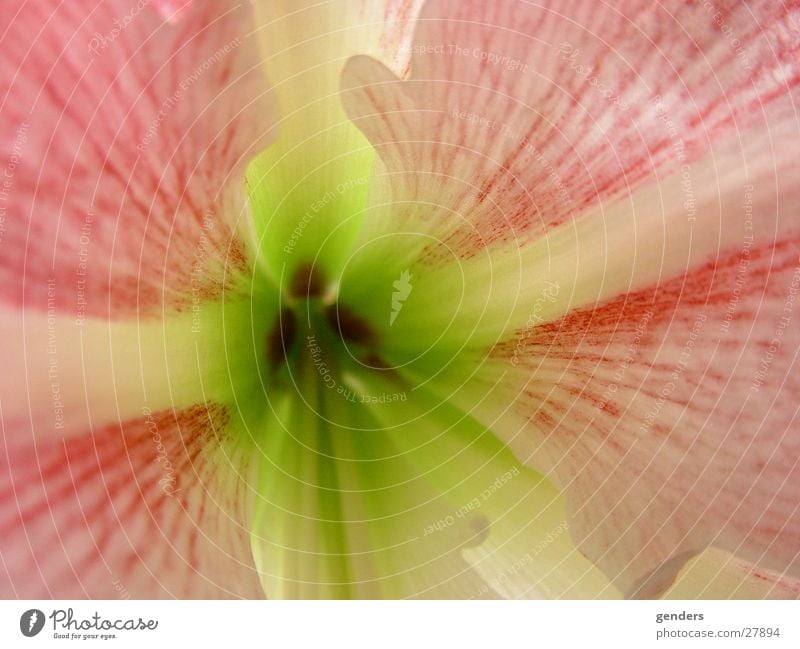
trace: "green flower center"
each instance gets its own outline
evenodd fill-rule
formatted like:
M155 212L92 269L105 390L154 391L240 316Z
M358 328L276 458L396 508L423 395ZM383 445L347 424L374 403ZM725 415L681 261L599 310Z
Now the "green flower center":
M489 257L455 261L452 265L420 262L421 252L442 243L428 231L414 232L381 196L384 189L373 174L374 152L352 125L343 119L334 131L320 131L307 142L307 128L282 130L286 136L249 165L246 184L253 220L243 229L252 263L250 313L224 314L232 332L226 339L232 353L257 359L236 369L231 426L247 460L246 488L252 511L251 548L267 597L488 597L495 589L486 582L521 558L565 519L560 494L538 474L522 467L509 450L453 394L474 372L495 338L494 328L482 326L495 281ZM554 565L572 565L594 583L597 577L570 545L552 543L538 553L543 575ZM508 562L479 566L477 548L494 556L501 547ZM429 209L401 202L402 209ZM502 321L507 317L501 310L492 319ZM440 377L446 371L456 388Z
M313 266L303 264L295 270L281 299L281 305L277 316L268 333L266 350L269 376L269 387L273 390L297 390L296 378L303 375L315 376L321 387L346 400L353 402L357 396L361 402L386 402L387 394L374 395L362 392L371 379L380 378L399 383L399 378L380 357L378 336L371 325L365 319L337 300L335 290ZM392 400L405 397L405 391L399 390L387 396Z

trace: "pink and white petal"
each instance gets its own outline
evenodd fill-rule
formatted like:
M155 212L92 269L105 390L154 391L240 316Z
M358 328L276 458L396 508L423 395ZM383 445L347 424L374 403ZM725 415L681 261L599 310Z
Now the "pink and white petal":
M399 205L385 229L396 228L398 222L435 233L464 258L494 242L527 242L664 169L671 170L704 154L715 140L784 115L796 115L785 95L800 82L797 32L789 6L772 3L722 3L716 15L699 3L625 2L622 6L581 2L547 2L434 0L426 4L417 22L409 80L402 81L369 57L357 57L348 64L343 77L343 101L348 112L386 161L398 201L415 200L415 205ZM445 252L442 247L425 252L428 257Z
M639 15L628 41L612 29L599 35L644 69L643 76L611 74L635 99L627 111L588 99L577 110L554 103L575 80L548 79L538 96L519 73L516 88L499 66L446 64L456 56L431 56L419 81L399 82L372 61L354 60L345 81L345 101L351 114L374 141L391 171L399 205L392 213L406 229L439 238L438 244L422 244L416 258L405 249L393 256L390 244L381 255L400 270L416 262L414 292L404 305L402 324L386 332L400 360L419 336L432 348L443 330L463 333L457 345L480 345L526 320L533 325L494 349L495 358L476 371L482 357L474 354L443 369L441 354L420 371L438 370L433 382L511 444L521 459L551 477L567 494L576 542L629 596L662 593L688 558L712 544L792 575L798 573L798 445L792 404L795 338L787 331L771 365L769 384L749 395L793 285L797 254L795 156L788 144L798 132L794 109L797 69L787 62L797 48L785 15L758 15L752 21L747 49L758 66L736 84L741 67L709 19L680 20L680 25L709 28L681 47L681 34ZM637 320L655 298L664 314L627 377L634 383L596 407L636 333ZM707 324L687 367L676 366L700 307L708 303ZM639 57L617 44L636 44L639 24L672 40L668 55L658 50L659 38L645 37ZM522 56L490 37L483 44L477 36L462 47L468 60L477 51ZM743 247L751 247L750 287L736 289L736 266ZM452 28L443 44L465 29L481 30L481 19L435 22ZM626 291L641 291L628 317L627 337L618 325ZM722 328L732 291L742 296L736 323ZM350 288L365 314L377 287ZM603 57L590 47L573 45L604 62L619 59L617 51ZM744 34L742 11L722 16ZM539 56L546 63L559 53L553 39ZM566 56L552 70L575 75ZM652 410L658 423L639 432ZM527 26L519 32L541 39L541 32ZM479 69L488 69L493 82L480 81ZM663 180L646 186L641 181L654 174ZM385 225L377 222L371 236L378 238ZM629 186L635 189L628 199L618 197ZM571 27L556 32L566 42ZM607 29L607 21L586 22ZM681 380L669 380L678 367ZM668 400L659 394L669 384Z
M696 242L699 233L706 243L723 228L718 213L722 190L741 191L742 177L761 184L765 203L784 190L791 192L795 154L785 142L798 134L796 107L798 92L797 40L791 9L764 2L745 6L726 3L717 15L700 3L627 3L622 7L584 3L452 2L428 2L418 20L411 77L404 81L374 60L361 56L350 61L343 75L343 101L350 116L367 135L385 162L390 191L376 195L340 291L362 315L381 325L386 307L373 300L406 268L415 276L413 291L396 326L381 332L399 348L411 337L403 325L416 326L430 345L448 325L461 344L465 332L485 333L480 343L522 325L540 287L528 278L562 273L578 252L571 225L587 236L580 258L593 264L608 251L591 238L607 236L607 219L627 219L638 246L670 238L673 256L693 235L692 264L710 251ZM648 262L616 253L610 261L619 267L618 279L630 282L631 266ZM657 178L674 197L643 189ZM597 299L594 285L580 299ZM487 298L504 304L486 311ZM375 273L376 259L386 273Z
M60 314L53 308L44 313L0 304L0 355L5 365L0 377L0 419L9 445L30 445L34 440L55 439L86 434L86 430L103 428L113 423L139 418L144 406L156 411L167 409L179 410L204 402L232 403L240 392L258 383L259 359L253 348L255 336L250 325L253 307L249 302L240 301L230 304L219 302L199 305L193 312L175 313L164 319L112 320L97 318L76 319Z
M187 598L258 597L262 594L249 546L246 480L247 465L226 438L227 413L223 407L194 407L180 411L147 412L138 419L96 430L86 435L61 441L51 440L22 449L5 446L2 452L0 542L0 593L3 597L32 598Z
M693 269L699 269L741 249L743 245L769 246L777 242L797 241L800 225L794 215L800 200L800 185L795 180L797 154L792 141L799 127L784 120L769 127L750 130L743 145L737 138L718 143L713 150L682 170L666 175L656 183L644 183L629 195L585 211L582 215L520 248L513 246L486 249L474 257L435 267L406 258L399 266L393 266L390 251L383 250L381 273L365 274L357 259L342 280L342 292L350 306L372 320L381 335L382 346L401 362L425 349L417 364L439 369L444 352L448 357L467 349L474 354L483 354L486 346L513 338L521 327L557 320L572 310L599 304L625 293L647 288ZM375 295L390 294L392 280L399 275L398 269L410 268L414 286L395 323L387 322L385 302L374 300ZM691 183L689 196L685 191L687 177ZM401 241L408 242L409 233L403 232Z
M800 575L800 441L797 404L800 331L794 324L800 290L800 246L796 235L774 243L747 244L675 279L572 312L552 322L536 323L494 349L479 371L468 377L466 366L457 364L437 378L439 389L451 395L513 447L522 461L546 474L565 491L572 519L570 528L578 545L627 595L652 596L667 588L684 562L709 546L721 548L760 566L796 578ZM751 218L743 207L742 220Z
M708 549L689 562L679 574L674 583L662 597L667 599L800 599L800 581L775 572L758 568L721 550Z
M191 305L192 295L207 299L221 293L224 274L235 276L246 268L246 246L235 233L244 208L243 173L246 161L270 141L274 114L266 93L249 6L234 2L158 3L155 7L171 17L168 23L148 5L111 0L87 9L70 3L16 1L3 3L1 22L4 55L0 70L0 163L4 169L2 192L3 250L0 272L3 301L45 311L49 278L59 285L55 305L62 314L120 317Z

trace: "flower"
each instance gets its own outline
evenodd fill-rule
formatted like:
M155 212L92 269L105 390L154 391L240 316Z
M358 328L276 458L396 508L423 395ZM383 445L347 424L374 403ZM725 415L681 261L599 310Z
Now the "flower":
M608 5L455 0L294 3L106 1L87 11L62 3L11 1L2 7L0 239L3 465L0 593L20 597L793 597L800 593L800 440L797 423L797 297L800 281L794 139L798 132L798 8L792 4L718 2Z

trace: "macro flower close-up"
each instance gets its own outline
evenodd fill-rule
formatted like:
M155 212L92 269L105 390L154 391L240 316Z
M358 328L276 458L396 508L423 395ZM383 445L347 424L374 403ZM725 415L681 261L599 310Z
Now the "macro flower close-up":
M796 1L285 0L4 0L0 5L0 429L0 595L6 599L621 599L794 599L800 594L800 11Z

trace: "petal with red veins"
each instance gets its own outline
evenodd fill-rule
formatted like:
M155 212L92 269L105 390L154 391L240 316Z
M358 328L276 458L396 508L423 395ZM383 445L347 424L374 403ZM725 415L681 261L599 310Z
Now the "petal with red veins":
M342 279L341 297L377 326L394 362L473 415L513 447L521 460L549 476L566 492L571 516L570 531L581 549L631 597L663 593L687 560L712 545L795 579L800 569L800 465L796 414L798 329L791 326L798 287L800 243L795 215L800 189L795 181L798 83L796 7L775 4L725 5L712 14L701 3L631 4L622 12L611 6L443 1L426 4L417 28L411 78L403 81L369 58L352 59L344 74L344 102L349 114L373 142L390 172L391 203L373 205L359 246L366 251ZM414 286L395 323L386 317L389 307L373 299L409 268ZM366 273L380 258L381 272Z
M228 417L225 408L212 406L160 412L144 411L138 419L99 428L86 435L61 441L51 440L24 448L3 447L0 488L3 505L0 540L0 593L3 597L32 598L193 598L260 597L262 591L249 549L247 464L224 433Z
M138 418L144 405L155 411L169 408L177 410L208 402L228 404L257 387L266 357L264 335L259 323L252 324L254 313L270 322L274 315L263 300L205 303L186 313L175 313L164 319L120 320L86 318L78 322L49 308L46 313L0 305L0 353L6 368L0 375L0 418L9 444L26 444L35 439L71 437L116 422Z
M158 3L156 8L172 17L167 23L150 7L123 1L102 2L89 12L70 3L12 1L2 6L3 58L0 71L0 161L4 171L1 200L4 219L0 276L4 301L44 310L47 304L47 279L55 279L61 288L56 297L57 310L71 314L120 317L157 311L159 307L186 308L196 298L205 300L220 293L224 279L242 272L248 263L246 245L237 235L238 221L245 216L243 173L247 159L269 143L274 117L252 32L251 8L240 3Z
M799 329L794 324L800 292L800 252L796 238L773 246L747 247L675 279L519 331L517 336L495 347L479 372L470 377L459 361L436 379L439 386L512 446L519 457L554 480L566 492L572 519L571 530L580 548L629 595L652 596L667 588L686 560L712 545L795 579L800 573L800 441L797 409Z
M373 298L408 268L415 277L414 291L391 330L384 324L390 344L402 345L418 332L430 345L444 328L447 340L459 340L481 328L487 339L520 326L541 287L534 284L545 274L562 274L566 269L550 267L576 262L577 244L569 241L573 224L586 239L579 261L617 264L616 286L584 289L583 301L620 290L619 281L642 285L648 281L630 275L648 261L619 253L635 238L634 245L666 246L673 265L703 263L729 213L719 196L752 181L764 207L784 192L779 208L790 213L796 155L788 143L798 131L794 101L798 94L797 33L792 8L761 2L748 7L726 4L719 14L709 14L701 3L627 3L625 7L514 2L447 2L428 2L417 23L410 79L402 80L368 56L351 59L343 74L343 101L348 113L375 146L387 168L377 179L391 185L369 207L340 290L363 315L380 324L386 319ZM609 250L601 239L622 224L606 227L607 219L629 218L623 241ZM679 274L682 269L664 268L665 274ZM736 35L738 50L725 35ZM770 215L763 229L775 227ZM558 233L554 249L549 234Z
M348 112L388 163L397 201L414 200L417 204L400 206L384 229L396 228L396 221L437 234L463 258L494 242L530 240L653 175L698 158L716 140L779 115L794 115L793 106L784 100L788 89L798 83L796 28L788 7L763 1L747 7L725 2L717 18L701 4L629 2L623 7L587 3L435 0L426 4L416 24L410 79L401 81L377 62L361 56L350 61L343 75L343 101ZM744 61L719 30L719 20L736 38ZM442 248L426 250L429 257L443 252Z
M799 128L785 121L748 132L747 141L726 140L684 170L678 170L657 182L643 184L629 195L586 210L583 214L523 246L508 245L485 249L471 259L435 266L407 257L400 263L385 249L378 270L367 274L364 265L385 241L394 241L398 252L418 234L407 230L393 236L383 235L362 248L367 253L354 259L342 279L341 293L351 307L370 320L380 334L383 347L405 363L413 352L429 369L441 367L442 353L449 357L465 348L479 354L488 345L515 337L515 332L528 325L555 320L574 309L596 304L702 267L740 248L746 240L752 247L796 240L800 225L793 215L800 200L800 184L795 182L796 154L792 138ZM409 270L413 287L394 323L386 317L387 303L373 299L375 295L390 295L392 283L404 268ZM696 213L687 217L683 191L687 176L695 184L690 196ZM458 248L450 249L453 260Z

